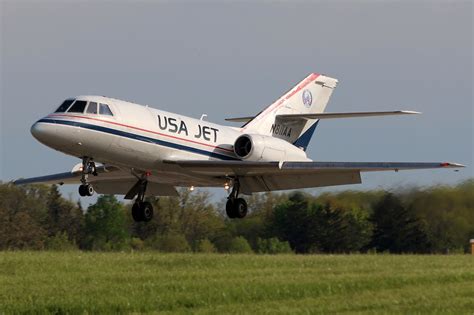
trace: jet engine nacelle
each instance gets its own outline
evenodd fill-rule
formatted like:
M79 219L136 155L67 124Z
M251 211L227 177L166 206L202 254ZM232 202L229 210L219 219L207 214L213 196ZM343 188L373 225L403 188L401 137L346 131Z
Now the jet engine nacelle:
M234 144L234 152L240 159L251 161L309 161L304 151L284 140L272 137L254 134L244 134L237 138Z

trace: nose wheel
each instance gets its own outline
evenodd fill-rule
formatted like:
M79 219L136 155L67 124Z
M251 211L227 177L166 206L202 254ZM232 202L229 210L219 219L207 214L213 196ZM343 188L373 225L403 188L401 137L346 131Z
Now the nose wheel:
M79 195L82 197L88 196L92 196L94 193L94 189L92 185L88 182L88 175L92 174L94 176L98 176L95 163L93 162L92 158L86 157L84 157L82 161L83 166L82 167L81 180L81 184L79 187Z
M247 215L248 209L247 203L246 203L245 199L241 198L238 198L240 188L240 184L237 178L235 181L234 179L234 184L231 192L228 198L228 200L226 204L226 213L229 218L243 218Z
M84 184L79 186L79 195L82 197L88 196L92 196L94 194L94 190L92 185L88 184Z

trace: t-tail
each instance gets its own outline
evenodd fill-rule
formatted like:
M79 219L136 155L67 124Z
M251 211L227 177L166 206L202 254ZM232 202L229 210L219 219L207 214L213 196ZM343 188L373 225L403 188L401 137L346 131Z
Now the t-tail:
M249 134L255 133L267 136L271 136L285 140L306 151L306 149L317 126L319 119L306 116L312 114L323 113L332 94L337 84L337 80L320 74L312 73L293 88L276 101L254 117L248 117L228 119L230 121L249 121L242 127L242 131Z

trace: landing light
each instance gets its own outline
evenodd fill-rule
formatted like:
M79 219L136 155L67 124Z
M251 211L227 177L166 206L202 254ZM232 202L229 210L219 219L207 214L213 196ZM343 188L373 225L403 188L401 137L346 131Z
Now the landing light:
M225 183L224 188L225 190L229 190L230 189L230 185L227 183Z
M190 186L189 189L189 191L192 191L190 192L194 191L195 187L194 186Z

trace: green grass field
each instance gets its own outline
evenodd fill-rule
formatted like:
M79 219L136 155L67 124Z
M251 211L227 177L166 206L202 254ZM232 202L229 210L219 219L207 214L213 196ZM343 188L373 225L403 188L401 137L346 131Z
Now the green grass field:
M248 255L131 253L100 253L78 252L61 253L47 252L0 252L0 313L36 312L73 313L112 313L149 312L212 313L367 313L433 313L474 314L474 257L469 255L439 256L350 255L314 255L310 256L284 255L270 256Z

